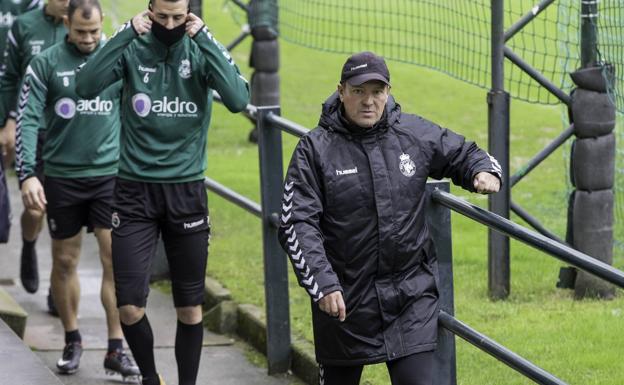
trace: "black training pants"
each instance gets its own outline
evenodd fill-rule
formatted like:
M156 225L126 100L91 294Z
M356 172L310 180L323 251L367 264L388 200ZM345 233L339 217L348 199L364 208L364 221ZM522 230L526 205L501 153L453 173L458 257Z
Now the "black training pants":
M404 357L386 363L390 376L392 385L432 385L432 372L434 351L419 353ZM319 367L319 385L358 385L360 380L363 369L363 365L353 366L330 366L321 364Z

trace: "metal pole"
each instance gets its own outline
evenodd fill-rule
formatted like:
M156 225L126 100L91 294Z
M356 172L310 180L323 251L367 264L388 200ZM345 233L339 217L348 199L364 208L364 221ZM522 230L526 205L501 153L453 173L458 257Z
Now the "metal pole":
M442 310L439 315L440 324L445 328L452 331L463 339L507 365L537 383L545 385L567 385L567 383L529 361L484 335L446 313Z
M431 234L436 250L438 261L439 280L438 287L440 295L440 308L444 313L454 315L454 298L452 256L451 217L450 209L432 201L430 195L436 188L446 192L450 191L449 182L427 182L427 191L428 197L426 211L428 228ZM449 330L440 327L438 331L438 338L437 349L435 353L434 385L456 385L456 356L455 337Z
M541 2L533 7L530 12L526 14L517 22L505 32L505 41L510 40L513 36L524 28L528 24L532 21L543 11L553 3L556 1L554 0L542 0Z
M613 284L624 289L624 273L610 265L577 250L565 244L560 243L499 216L443 191L437 190L432 193L433 200L446 206L457 212L489 227L514 238L550 255Z
M597 44L598 46L597 36L598 0L581 0L581 67L585 68L593 66L597 60Z
M509 121L510 103L509 94L504 91L504 49L505 45L504 16L504 0L491 0L492 27L491 25L492 38L491 46L492 52L492 88L488 94L489 118L489 151L500 163L503 175L503 181L500 192L489 197L489 210L507 219L510 215L509 153ZM509 238L490 229L488 233L489 237L488 258L488 285L490 297L494 299L503 299L508 297L510 290L510 251Z
M567 105L571 105L571 97L558 87L555 85L541 73L519 57L519 56L508 47L504 47L504 52L505 56L528 75L536 81L552 94L558 98L562 102Z
M246 197L211 179L206 177L204 180L204 184L205 188L251 213L256 216L262 218L262 211L261 206L257 203Z
M281 211L281 200L283 189L283 167L281 131L265 119L268 113L279 115L280 111L279 107L257 107L257 122L260 165L260 175L262 214L265 291L267 332L267 346L268 374L284 373L288 371L290 366L290 336L287 258L278 242L277 231L273 218Z
M248 25L245 25L242 30L241 34L237 37L229 44L225 47L229 52L245 40L251 33Z
M514 175L510 177L510 183L512 187L514 186L531 171L555 151L572 136L574 135L574 125L572 124L542 150L524 166L519 169Z
M189 5L191 12L200 17L202 17L202 0L190 0Z
M546 229L537 219L532 216L525 210L522 207L518 205L512 200L511 203L511 210L515 213L537 231L541 234L556 241L560 243L566 243L553 233Z

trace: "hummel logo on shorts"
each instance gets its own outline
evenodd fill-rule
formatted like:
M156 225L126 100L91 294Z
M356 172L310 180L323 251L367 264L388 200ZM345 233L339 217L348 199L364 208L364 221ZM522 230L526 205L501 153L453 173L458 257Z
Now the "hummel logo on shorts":
M189 223L184 223L184 229L192 229L201 225L204 224L205 220L206 219L202 219L197 221Z

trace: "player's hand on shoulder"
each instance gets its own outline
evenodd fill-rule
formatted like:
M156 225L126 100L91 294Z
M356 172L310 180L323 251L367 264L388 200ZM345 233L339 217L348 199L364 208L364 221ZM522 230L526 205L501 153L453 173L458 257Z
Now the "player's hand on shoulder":
M201 18L191 12L187 15L186 24L186 33L192 38L203 28L205 24Z
M131 21L133 27L138 34L142 35L150 31L152 26L152 20L154 17L153 13L149 10L145 10L134 17Z

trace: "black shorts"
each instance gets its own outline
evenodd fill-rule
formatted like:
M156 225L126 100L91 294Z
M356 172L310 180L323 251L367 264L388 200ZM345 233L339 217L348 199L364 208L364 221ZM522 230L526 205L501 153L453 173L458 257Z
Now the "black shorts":
M113 228L112 237L113 266L118 306L130 305L145 307L147 300L152 259L155 254L158 236L162 234L170 270L174 303L176 307L196 306L203 303L205 276L208 255L209 223L206 192L202 181L182 183L150 183L130 181L118 178L115 189L112 219Z
M45 194L48 202L47 207L47 221L50 234L53 239L66 239L74 236L80 232L83 226L87 226L88 231L98 228L111 229L112 196L116 177L111 176L80 178L61 178L47 176L43 182Z

